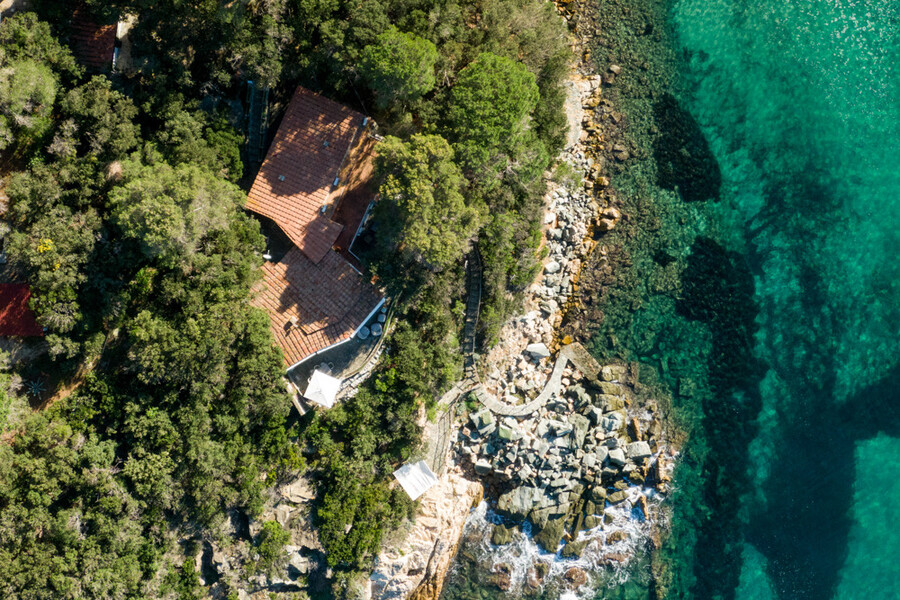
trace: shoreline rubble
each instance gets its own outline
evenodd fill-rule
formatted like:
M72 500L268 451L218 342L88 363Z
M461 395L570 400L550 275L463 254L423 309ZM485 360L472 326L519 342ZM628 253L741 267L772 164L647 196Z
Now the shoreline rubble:
M589 556L591 564L624 565L639 545L653 544L652 521L667 490L676 454L665 438L657 404L636 389L636 372L623 365L598 365L594 373L583 373L571 365L565 367L552 399L532 414L515 417L494 415L485 407L450 433L456 450L449 453L447 474L440 478L467 477L496 497L495 514L505 522L494 525L487 537L498 542L516 535L516 526L534 534L534 542L575 562ZM540 394L551 374L550 350L570 345L571 339L556 339L568 306L576 299L580 270L597 244L596 239L623 218L605 172L602 147L601 119L622 120L602 94L603 86L613 84L618 67L613 65L605 75L589 74L576 67L567 85L566 113L570 123L569 143L559 158L574 174L584 173L584 180L561 183L549 180L545 197L544 242L548 254L539 278L526 290L525 313L510 319L501 330L498 343L482 357L483 390L509 407L528 403ZM469 513L454 511L463 522L447 523L448 530L423 535L418 522L403 544L417 538L419 555L428 554L439 568L419 569L396 548L381 553L366 597L379 600L437 600L460 542ZM545 586L550 577L536 577L533 564L524 575L497 563L489 580L498 582L529 581ZM613 146L611 160L621 162L628 159L628 148ZM637 509L647 527L635 527L629 521ZM563 570L557 579L568 583L573 567ZM478 494L464 497L470 509ZM454 544L441 543L450 532ZM391 585L381 585L387 576Z

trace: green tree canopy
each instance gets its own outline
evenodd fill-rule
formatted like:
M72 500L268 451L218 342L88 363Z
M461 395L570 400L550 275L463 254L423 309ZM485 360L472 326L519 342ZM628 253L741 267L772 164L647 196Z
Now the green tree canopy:
M460 72L458 80L451 91L451 99L447 117L448 125L461 164L468 170L477 170L493 160L499 152L514 156L528 124L528 118L538 101L539 95L535 76L523 65L511 59L489 53L484 53Z
M66 120L54 138L50 151L58 156L69 158L91 156L107 160L120 159L137 147L140 137L140 128L133 122L138 112L132 101L121 93L113 89L110 81L106 77L95 76L87 83L71 90L60 101L61 116Z
M125 165L126 183L110 191L110 203L113 209L113 219L125 235L139 241L146 255L172 265L185 259L195 251L204 237L213 232L228 229L230 213L243 202L243 192L233 184L195 166L181 165L174 167L162 162L146 166L131 162Z
M81 75L82 69L76 62L70 50L64 45L59 43L52 34L48 23L40 20L34 12L17 13L10 18L4 18L0 27L0 47L9 60L27 59L41 63L51 68L57 73L73 79Z
M433 43L414 34L402 32L392 25L388 30L378 36L376 43L364 49L360 66L362 74L376 94L379 107L383 108L396 101L406 103L417 99L433 89L435 82L434 68L438 58L437 49Z
M58 81L51 69L46 65L32 60L22 59L5 60L0 55L0 150L7 148L16 140L16 136L23 133L38 134L49 125L49 113L57 95Z
M478 229L481 220L479 210L466 204L462 191L465 181L459 168L453 160L454 152L447 141L436 135L416 134L408 142L389 136L380 144L377 167L382 182L380 189L382 200L378 205L380 229L391 239L399 241L401 248L436 269L444 268L460 258Z
M240 179L242 172L242 165L240 157L241 136L222 118L212 117L198 108L195 103L185 103L179 98L169 103L161 112L164 120L161 129L156 133L156 138L164 155L171 164L187 163L204 167L232 181Z

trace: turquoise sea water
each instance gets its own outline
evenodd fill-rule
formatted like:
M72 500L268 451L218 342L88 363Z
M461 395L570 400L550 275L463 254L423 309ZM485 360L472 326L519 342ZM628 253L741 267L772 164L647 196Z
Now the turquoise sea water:
M900 3L884 0L679 0L670 12L678 47L684 58L682 101L699 123L722 170L721 202L710 209L733 233L730 245L741 249L754 276L759 313L755 352L765 367L758 389L761 401L757 433L748 448L751 485L742 503L743 532L733 535L730 544L740 544L739 585L716 590L726 598L794 600L900 598L900 323ZM693 569L702 578L702 563Z

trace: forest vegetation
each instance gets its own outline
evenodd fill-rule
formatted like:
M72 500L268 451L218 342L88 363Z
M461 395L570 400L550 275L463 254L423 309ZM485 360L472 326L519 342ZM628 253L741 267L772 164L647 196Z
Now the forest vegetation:
M0 174L9 202L6 214L8 274L31 285L33 309L46 332L46 353L21 365L0 360L0 592L6 598L197 598L204 594L183 542L213 536L231 510L259 516L264 489L308 469L317 483L316 521L338 595L351 594L350 580L368 569L387 531L412 515L414 506L389 480L392 470L419 451L421 433L415 421L459 377L465 255L476 242L484 263L482 342L489 345L538 269L544 176L565 139L562 81L570 64L565 28L551 3L540 0L276 0L257 2L209 0L87 0L82 8L98 23L133 15L134 70L106 75L89 74L70 50L71 3L43 0L0 24ZM275 105L283 105L299 84L373 115L383 135L376 169L382 197L375 211L378 245L364 258L401 317L376 372L355 398L330 410L292 419L280 352L274 345L266 315L246 302L258 277L264 243L258 222L242 209L252 174L243 167L243 99L248 80L271 89ZM25 408L26 382L76 383L74 394L39 411ZM276 566L286 538L279 525L266 523L256 540L260 570Z

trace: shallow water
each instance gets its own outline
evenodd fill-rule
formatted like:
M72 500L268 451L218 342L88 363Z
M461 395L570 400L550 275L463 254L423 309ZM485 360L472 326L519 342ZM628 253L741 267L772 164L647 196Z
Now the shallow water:
M680 0L671 12L679 43L686 56L687 105L701 125L723 170L721 217L735 223L756 280L756 300L760 307L756 353L769 367L759 387L762 402L758 435L750 445L753 488L745 503L746 532L739 598L899 598L900 573L888 558L900 550L888 499L900 490L897 474L900 442L884 436L872 439L879 431L897 434L898 387L896 377L900 321L900 144L900 71L896 68L900 49L900 7L896 3L835 0L806 2L710 0Z
M633 163L612 178L628 213L657 217L657 229L641 228L627 236L631 286L603 296L603 325L592 329L593 350L600 356L638 360L659 371L659 380L673 389L675 406L691 434L676 481L671 539L657 558L663 566L657 593L670 598L719 598L743 600L851 600L900 598L900 387L900 3L884 0L674 0L663 18L656 0L596 0L600 10L615 11L606 24L614 43L607 59L624 65L623 88L633 72L633 94L622 93L635 138L651 136L653 108L662 92L670 91L697 122L722 173L719 201L683 203L676 192L657 188L652 157ZM595 589L596 598L649 598L647 561L637 561L630 585ZM459 580L450 584L447 597L495 597L472 574L474 594L459 594ZM701 390L687 398L674 393L686 377ZM711 293L721 299L692 312L685 300L702 300ZM653 263L661 250L676 263L665 267ZM677 270L679 285L667 288L664 280ZM694 242L705 235L715 242Z

